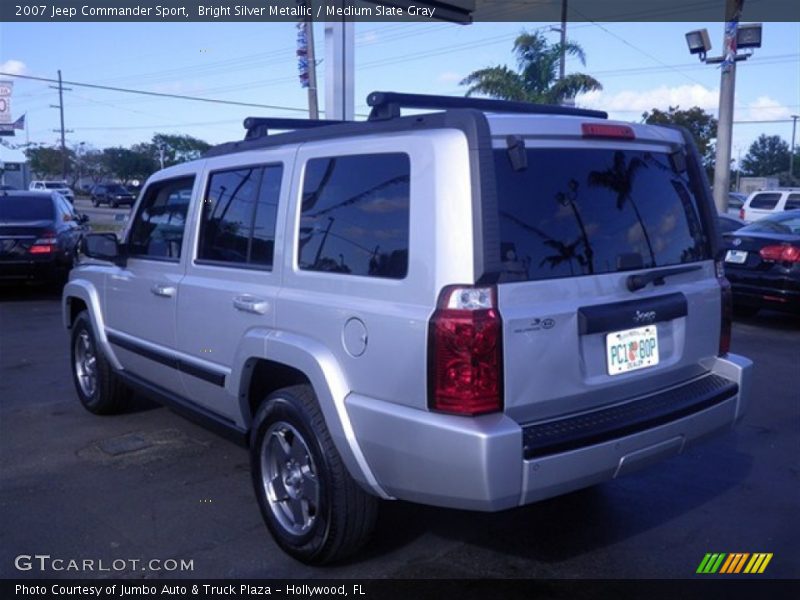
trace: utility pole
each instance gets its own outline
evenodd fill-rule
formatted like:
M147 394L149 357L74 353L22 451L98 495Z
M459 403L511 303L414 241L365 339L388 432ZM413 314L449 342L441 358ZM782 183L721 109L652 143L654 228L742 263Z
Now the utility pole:
M567 14L567 6L568 0L562 0L561 20L560 37L560 42L561 46L560 53L559 80L563 80L565 77L565 70L566 50L565 46L566 42Z
M51 108L58 108L60 112L60 135L62 159L62 179L66 181L67 173L67 166L68 160L65 139L65 133L63 96L63 92L65 89L69 91L72 88L64 88L62 84L62 76L60 68L58 71L58 86L48 86L53 89L58 89L59 95L59 105L50 105ZM58 132L59 130L55 130L53 131Z
M793 121L791 142L790 153L790 157L789 176L791 180L793 177L793 171L795 152L795 140L796 128L797 120L800 119L800 115L791 115L792 121Z
M726 0L725 23L725 30L723 40L723 60L721 64L720 98L719 102L718 123L713 191L714 200L717 210L721 214L726 214L728 205L728 195L730 188L730 167L735 88L736 62L736 41L738 24L742 11L744 0Z
M308 90L309 118L313 120L319 119L317 84L315 54L314 36L313 29L313 20L308 19L305 23L308 47L307 52L309 81Z

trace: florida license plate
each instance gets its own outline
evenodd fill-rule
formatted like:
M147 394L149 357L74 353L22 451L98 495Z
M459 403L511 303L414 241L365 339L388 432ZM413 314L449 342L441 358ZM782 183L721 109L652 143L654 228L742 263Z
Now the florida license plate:
M656 325L642 327L619 331L607 334L606 339L607 371L609 375L615 375L653 366L659 364L658 339L658 334Z

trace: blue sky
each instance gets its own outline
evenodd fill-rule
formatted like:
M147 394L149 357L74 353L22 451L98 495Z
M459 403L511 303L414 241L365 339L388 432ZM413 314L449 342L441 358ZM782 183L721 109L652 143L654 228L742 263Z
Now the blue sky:
M65 80L305 109L307 93L299 87L295 57L295 27L289 23L4 23L0 24L0 70L53 78L60 67ZM644 110L679 105L683 108L698 105L716 115L720 71L688 55L683 34L690 29L708 27L715 55L720 52L722 33L721 23L573 23L568 26L569 38L583 46L587 55L587 66L569 60L568 71L583 70L603 82L604 91L579 99L579 104L608 110L615 119L639 120ZM479 23L467 26L441 23L357 23L356 28L356 113L367 113L363 100L372 89L444 94L464 94L457 82L473 69L500 64L514 65L511 50L513 39L522 29L549 28L547 23ZM187 133L215 143L242 137L241 119L250 115L299 116L303 113L210 104L141 96L75 87L64 95L68 144L83 142L99 148L148 141L155 132ZM734 127L734 158L762 133L791 138L791 114L800 114L800 23L764 23L763 47L738 67L735 121L785 121L777 123L737 123ZM45 83L15 79L13 116L27 113L30 141L50 143L57 141L58 111L48 106L58 101L56 92ZM320 102L324 109L324 60L323 25L315 26L321 91ZM20 131L15 141L25 142ZM559 34L549 33L554 42Z

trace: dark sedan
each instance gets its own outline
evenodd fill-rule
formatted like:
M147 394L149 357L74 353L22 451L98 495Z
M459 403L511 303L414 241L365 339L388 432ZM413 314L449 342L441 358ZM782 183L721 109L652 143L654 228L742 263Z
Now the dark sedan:
M65 279L72 265L75 248L80 239L89 229L86 225L87 217L77 214L71 204L60 193L48 192L0 191L0 281L43 280L57 282Z
M732 286L735 308L739 314L754 314L761 308L767 308L800 314L800 210L791 210L766 217L734 232L724 234L725 248L725 267L726 275Z
M131 205L135 202L136 198L128 189L121 185L117 184L98 184L93 187L90 194L92 203L95 207L102 203L106 203L113 208L123 204Z

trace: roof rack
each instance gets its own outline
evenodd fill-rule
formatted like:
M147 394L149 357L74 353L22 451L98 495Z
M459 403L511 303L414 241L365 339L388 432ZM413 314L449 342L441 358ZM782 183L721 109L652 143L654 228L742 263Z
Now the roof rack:
M281 118L261 117L247 117L242 124L246 130L245 140L249 140L267 136L270 130L278 130L282 131L314 128L342 123L342 121L332 120Z
M480 98L412 94L389 92L373 92L367 96L367 104L372 107L369 117L370 121L393 119L401 116L401 108L430 109L475 109L488 112L566 115L605 119L609 118L606 112L579 108Z

